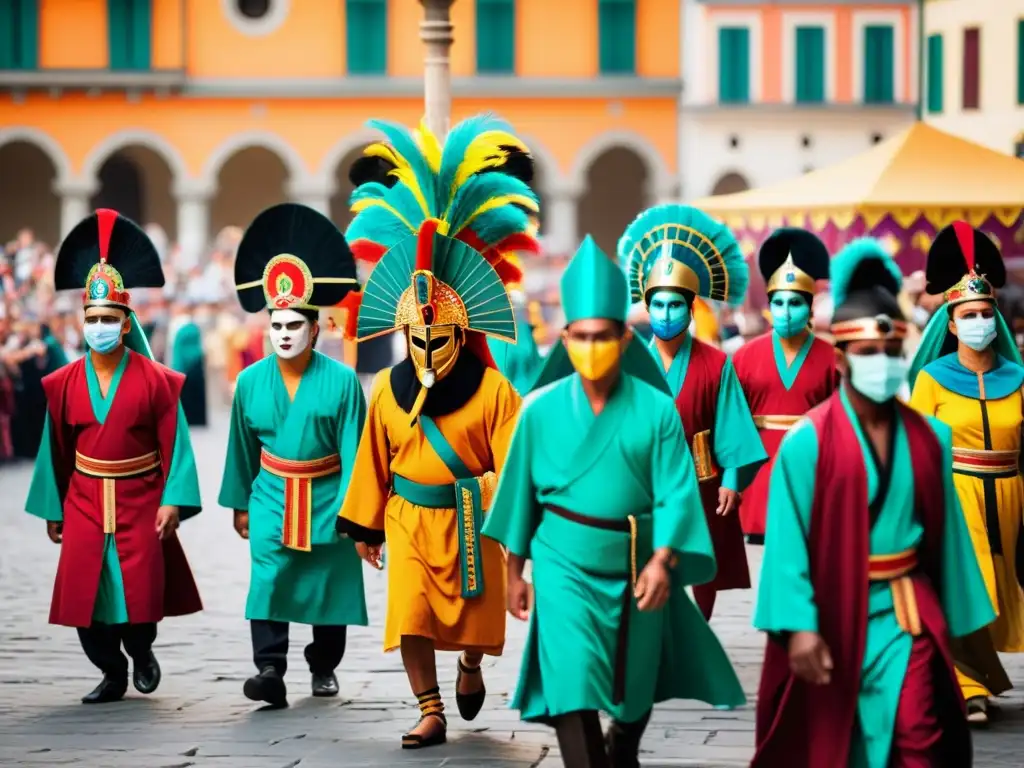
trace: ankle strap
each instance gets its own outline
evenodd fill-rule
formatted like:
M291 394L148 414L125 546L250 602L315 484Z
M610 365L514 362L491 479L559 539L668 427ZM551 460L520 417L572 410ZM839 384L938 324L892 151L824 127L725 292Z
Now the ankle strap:
M471 667L466 665L463 660L463 655L460 654L458 661L458 669L464 674L475 674L480 673L482 667L478 664L476 667Z
M446 719L444 713L445 708L438 687L434 687L417 695L418 704L421 712L421 718L429 716L439 717L446 725Z

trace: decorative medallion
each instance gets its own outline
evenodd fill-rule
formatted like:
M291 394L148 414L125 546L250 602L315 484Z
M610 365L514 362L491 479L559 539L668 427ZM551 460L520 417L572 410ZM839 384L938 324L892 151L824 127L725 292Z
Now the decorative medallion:
M129 293L124 290L123 279L117 270L106 262L99 262L91 268L86 279L84 300L86 304L110 304L127 305L129 300Z
M296 307L307 307L312 297L314 285L314 279L307 265L299 258L290 254L280 254L271 259L266 265L263 275L263 287L268 306L275 309L286 309Z

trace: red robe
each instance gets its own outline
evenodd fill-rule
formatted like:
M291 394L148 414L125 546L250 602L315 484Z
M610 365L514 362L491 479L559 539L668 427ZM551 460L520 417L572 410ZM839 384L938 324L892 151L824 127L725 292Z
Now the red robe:
M716 415L722 371L727 359L726 353L693 337L688 365L683 386L675 400L676 408L681 417L685 435L692 444L695 434L710 429L709 444L712 448L712 462L717 473L715 477L700 483L701 499L710 533L717 563L716 577L712 582L694 587L695 591L717 592L725 590L750 588L751 584L743 534L738 516L734 513L723 517L715 513L719 503L718 495L721 487L722 471L714 462L714 443Z
M869 518L866 471L857 435L837 394L809 412L818 438L818 476L830 479L815 486L808 539L810 572L819 619L819 631L831 651L834 666L831 683L822 687L805 683L791 674L787 647L776 639L768 640L757 703L756 726L757 751L750 768L814 768L847 765L852 733L856 724L858 693L867 632L869 537ZM913 460L916 514L925 531L918 555L922 568L913 578L923 632L932 638L939 657L935 680L936 704L943 730L942 754L950 768L970 768L971 744L953 664L947 625L934 585L940 584L944 518L943 463L941 446L924 417L898 403Z
M161 458L161 469L139 477L116 480L116 544L122 572L129 623L157 622L169 615L185 615L202 610L197 587L176 534L161 542L156 535L156 519L175 446L179 396L185 377L131 351L104 425L97 423L90 400L84 357L43 378L51 425L51 452L58 491L63 501L63 539L50 612L50 623L78 627L90 626L103 563L102 480L75 471L75 452L100 461L128 460L157 450Z
M733 365L753 416L803 416L809 410L825 400L835 391L839 379L833 345L819 338L814 338L791 388L785 388L775 361L773 334L769 332L747 343L733 355ZM774 460L786 431L758 427L769 461L762 465L753 481L744 492L740 509L740 519L744 533L764 536L766 528L769 480Z

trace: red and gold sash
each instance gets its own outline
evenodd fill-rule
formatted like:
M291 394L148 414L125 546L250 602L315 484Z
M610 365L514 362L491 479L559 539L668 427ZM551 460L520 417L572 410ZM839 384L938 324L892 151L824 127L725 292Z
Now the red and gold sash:
M971 475L1011 477L1016 475L1018 471L1018 450L982 450L954 447L952 452L953 456L953 469L954 473Z
M101 460L90 458L76 451L75 458L75 469L84 475L102 480L102 505L103 529L105 534L112 534L116 532L116 481L144 475L161 467L160 453L154 451L139 457L122 460Z
M268 472L285 480L285 491L282 538L284 547L307 552L311 550L312 483L314 479L328 476L339 472L341 467L339 455L335 454L318 459L308 460L291 460L275 457L264 449L261 453L261 467Z
M916 637L922 633L921 621L913 583L910 574L919 566L916 551L908 550L897 554L870 556L868 572L870 581L886 581L890 582L897 621L902 630Z
M802 416L792 415L770 415L766 414L753 416L754 423L760 429L776 431L787 431L803 418Z

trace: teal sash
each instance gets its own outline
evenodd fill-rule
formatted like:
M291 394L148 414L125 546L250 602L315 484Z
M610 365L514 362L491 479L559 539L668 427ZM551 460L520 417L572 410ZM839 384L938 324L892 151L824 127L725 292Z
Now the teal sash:
M460 554L461 592L463 598L477 597L483 593L484 581L481 563L479 531L482 523L483 514L480 481L465 464L431 418L421 413L419 419L425 437L444 464L456 479L454 484L433 486L419 484L397 475L393 479L395 492L411 503L434 508L453 507L457 516Z

